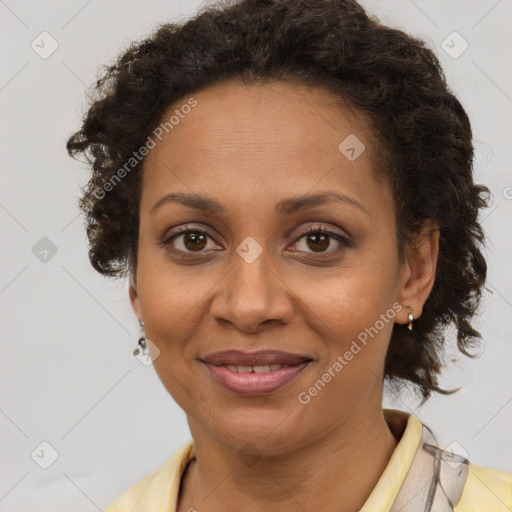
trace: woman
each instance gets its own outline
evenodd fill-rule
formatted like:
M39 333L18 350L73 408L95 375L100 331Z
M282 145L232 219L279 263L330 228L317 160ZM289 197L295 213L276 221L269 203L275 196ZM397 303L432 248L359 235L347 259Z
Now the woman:
M431 431L412 415L381 407L384 380L396 390L410 382L425 402L433 392L452 393L437 386L446 325L456 325L458 347L465 355L481 335L470 325L486 278L486 264L479 247L485 239L476 216L486 203L487 188L473 184L471 128L465 111L448 89L435 55L420 41L371 19L354 0L244 0L221 7L211 7L182 25L164 24L149 38L129 48L97 83L99 96L90 107L80 131L67 141L70 155L86 154L94 170L80 203L87 216L91 265L106 276L130 276L130 301L144 331L135 355L150 358L165 388L186 413L193 441L176 451L161 468L139 481L114 501L106 511L340 510L386 511L505 510L512 509L512 474L470 464L466 458L441 450Z

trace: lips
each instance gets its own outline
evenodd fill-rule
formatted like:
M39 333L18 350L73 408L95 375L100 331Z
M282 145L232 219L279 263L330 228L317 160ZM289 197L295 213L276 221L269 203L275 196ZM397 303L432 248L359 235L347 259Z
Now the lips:
M234 350L229 350L212 354L200 359L205 365L213 379L229 390L243 396L256 396L276 391L296 378L308 367L312 359L303 355L271 350L266 350L250 353Z

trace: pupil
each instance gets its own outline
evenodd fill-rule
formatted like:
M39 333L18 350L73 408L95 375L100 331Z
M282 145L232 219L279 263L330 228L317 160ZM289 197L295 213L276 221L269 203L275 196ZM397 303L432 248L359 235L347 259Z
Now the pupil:
M205 239L204 235L195 233L189 233L185 235L185 242L184 242L187 249L201 249L204 247L204 243ZM197 244L198 240L199 242L203 241L203 245L199 246ZM193 240L191 244L188 243L189 240Z
M328 240L326 236L322 234L313 234L315 235L310 235L310 240L313 239L317 240L313 243L315 244L317 249L319 249L318 248L323 250L327 249L329 244ZM320 244L324 243L322 244L324 245L318 245L318 239L320 238ZM328 241L327 242L327 243L324 242Z

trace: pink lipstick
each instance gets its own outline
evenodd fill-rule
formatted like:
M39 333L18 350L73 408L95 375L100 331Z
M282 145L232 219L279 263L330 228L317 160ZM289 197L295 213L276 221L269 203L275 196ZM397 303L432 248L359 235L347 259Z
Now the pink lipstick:
M311 363L313 359L302 355L273 350L262 350L250 353L237 350L227 350L206 356L201 359L214 379L228 389L243 396L256 396L276 391L299 376Z

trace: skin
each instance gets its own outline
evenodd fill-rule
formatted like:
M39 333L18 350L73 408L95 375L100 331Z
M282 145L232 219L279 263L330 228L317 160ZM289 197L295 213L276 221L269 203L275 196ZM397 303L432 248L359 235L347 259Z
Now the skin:
M434 283L439 234L428 222L399 264L394 204L390 188L378 175L379 157L372 150L372 134L364 114L346 107L326 90L281 82L247 85L235 81L221 83L194 94L197 104L151 151L145 161L141 196L138 262L131 279L130 298L137 317L144 320L146 336L161 351L154 361L155 370L168 392L186 413L197 456L184 476L177 511L235 511L356 510L362 507L384 470L397 444L382 415L384 361L394 322L406 325L411 306L417 319ZM275 349L307 355L315 361L297 378L272 394L244 398L218 385L198 358L228 348L246 350ZM308 390L364 330L395 304L402 308L307 405L299 402L298 393ZM329 202L290 214L276 214L275 205L284 198L333 190L361 203L363 210L345 201ZM205 195L224 205L225 214L205 213L175 202L167 202L149 212L162 197L173 191ZM351 133L366 143L366 150L353 162L346 158L337 147ZM350 246L331 237L319 244L315 236L297 234L299 228L311 226L348 237ZM250 264L235 251L248 236L256 240L263 252ZM209 227L212 237L199 244L174 229L189 224L201 231ZM249 441L260 460L248 465L238 456ZM173 233L179 235L165 246L158 243ZM170 107L163 120L187 100Z

